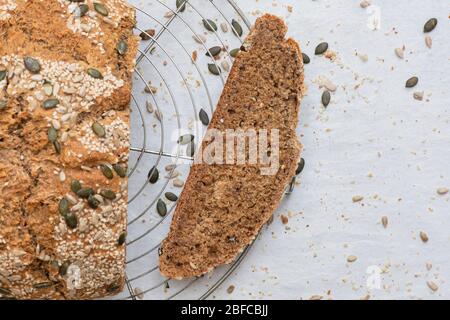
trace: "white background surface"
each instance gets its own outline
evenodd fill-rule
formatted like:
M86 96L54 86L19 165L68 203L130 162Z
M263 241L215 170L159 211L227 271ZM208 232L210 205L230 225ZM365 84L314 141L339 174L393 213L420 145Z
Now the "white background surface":
M301 105L301 118L298 129L304 149L306 164L300 183L277 211L273 223L266 227L248 255L238 269L212 296L218 299L307 299L318 294L325 299L359 299L369 295L371 299L450 298L450 194L437 195L438 187L450 187L450 159L449 26L449 0L423 1L406 1L372 0L380 14L381 29L373 31L366 25L370 14L355 1L300 0L295 1L237 0L238 4L252 22L263 12L270 12L285 18L291 36L297 40L311 59L305 70L308 93ZM322 75L338 86L327 109L320 104L321 92L317 81ZM433 41L432 49L427 48L424 41L423 24L433 16L439 20L438 26L430 35ZM325 40L338 58L334 61L314 54L315 45ZM379 288L368 288L368 270L381 270ZM413 75L419 76L419 84L413 89L405 89L405 81ZM214 100L220 95L221 83L210 83ZM405 59L401 60L394 54L394 49L405 45ZM424 91L424 101L412 99L415 91ZM419 236L420 230L427 233L430 241L423 243ZM427 281L432 281L440 288L434 293L427 285ZM280 213L290 217L287 225L281 224ZM388 228L381 226L381 216L388 216ZM353 203L352 198L355 194L365 197L361 202ZM225 292L230 284L236 287L232 295ZM369 61L363 62L357 54L367 54ZM357 256L355 263L346 262L349 255Z

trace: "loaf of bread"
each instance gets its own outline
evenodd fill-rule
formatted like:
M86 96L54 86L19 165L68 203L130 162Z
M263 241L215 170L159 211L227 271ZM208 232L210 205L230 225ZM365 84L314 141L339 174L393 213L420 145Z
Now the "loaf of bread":
M85 299L117 293L123 287L124 275L127 204L127 165L129 145L129 106L131 94L131 77L134 67L138 41L132 32L135 22L135 10L123 0L72 1L64 0L0 0L0 248L0 297L22 299Z
M300 156L301 147L296 135L300 99L303 91L303 63L299 46L293 39L285 40L286 26L282 20L272 15L265 15L257 20L235 61L206 135L214 129L224 133L228 129L239 130L279 130L279 166L274 174L261 174L265 165L246 163L242 164L194 163L176 208L168 236L162 244L160 252L160 272L169 278L178 279L201 275L222 264L229 263L252 242L264 224L269 220L282 198L285 188L295 173ZM201 150L206 150L214 139L204 138Z

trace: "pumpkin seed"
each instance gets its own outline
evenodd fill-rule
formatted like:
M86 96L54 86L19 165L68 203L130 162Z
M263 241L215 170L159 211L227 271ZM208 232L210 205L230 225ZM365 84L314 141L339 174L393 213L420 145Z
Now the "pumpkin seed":
M41 66L38 60L31 57L25 57L24 60L24 64L26 69L31 73L36 74L40 72L41 68Z
M0 73L0 82L4 80L6 77L6 70L1 70Z
M230 56L234 58L237 57L237 56L240 51L240 49L238 48L234 48L236 49L233 49L229 52Z
M186 134L181 136L180 136L177 142L182 145L188 144L190 142L194 140L194 135L190 134Z
M151 39L155 34L156 33L154 29L150 29L146 30L140 33L140 36L142 40L146 41Z
M36 289L44 289L49 288L53 286L53 282L43 282L41 283L33 284L33 287Z
M323 42L319 44L315 49L315 54L318 55L323 54L326 50L327 52L328 47L328 43L327 42Z
M109 179L113 179L113 172L109 166L104 164L101 164L100 167L100 169L104 176Z
M67 225L70 229L75 229L77 227L78 223L78 221L77 216L73 213L67 213L69 214L65 215L65 221Z
M213 63L209 63L211 64L208 64L208 69L211 73L215 75L219 75L221 73L221 69Z
M189 157L193 157L195 153L195 144L193 141L189 143L186 148L186 155Z
M219 55L222 50L223 49L219 46L216 46L209 48L208 52L206 52L206 56L211 56L215 57L215 56Z
M118 239L118 245L120 246L124 244L126 240L126 236L127 236L126 232L122 232L124 233L121 233Z
M148 179L151 184L155 184L158 181L159 177L159 172L158 170L155 166L149 171L148 175Z
M184 12L186 8L186 2L188 1L184 0L176 0L176 6L179 12Z
M6 109L7 105L7 101L5 100L0 100L0 111Z
M213 32L217 31L217 26L215 22L210 19L203 19L202 21L205 28L209 31Z
M406 88L411 88L417 85L418 81L418 77L414 76L410 78L406 81L405 87L406 85Z
M57 154L61 154L61 145L58 141L54 141L53 144L55 150Z
M199 115L200 121L201 121L203 125L207 126L209 123L210 122L209 117L205 110L203 109L201 109L199 113Z
M53 143L57 140L57 136L58 136L57 130L53 127L50 127L48 130L48 140Z
M90 196L94 194L94 190L91 188L89 188L85 187L87 188L82 188L75 193L81 198L87 199Z
M167 212L167 207L165 203L162 199L158 199L157 206L157 210L158 214L162 217L166 216Z
M243 35L243 30L241 26L237 21L233 19L231 24L232 24L233 29L232 27L233 32L236 36L240 36L239 37Z
M88 76L89 74L92 78L99 79L103 79L103 76L100 71L94 68L88 68L87 70Z
M305 165L305 160L302 158L301 158L299 163L298 164L297 171L296 169L295 175L299 175L303 170Z
M80 17L82 17L86 15L89 10L89 6L86 4L81 4L79 7L79 11Z
M120 40L117 46L117 50L120 55L125 55L128 50L128 46L126 42L127 41L121 40Z
M310 59L308 55L302 52L302 56L303 62L304 64L308 64L310 63Z
M82 186L79 180L72 180L71 185L71 189L74 193L78 193L79 190L82 189Z
M94 2L94 8L96 12L104 16L108 16L109 14L109 12L107 8L102 4L97 2Z
M331 96L329 91L324 91L322 95L322 98L321 98L323 106L326 107L327 107L330 102Z
M119 177L123 178L127 176L127 169L126 167L119 164L114 164L113 167L114 171L116 172Z
M42 105L43 108L47 110L52 109L57 107L60 102L58 99L54 98L50 98L50 99L45 100Z
M58 210L59 208L59 213L64 216L69 212L69 203L67 199L66 198L62 198L59 203Z
M96 196L90 195L88 198L88 205L93 209L97 209L100 204L100 201L99 200L94 197Z
M106 190L101 190L100 195L105 198L111 200L117 199L116 198L116 194L112 190L108 190L104 189Z
M431 18L425 23L423 31L426 33L433 31L436 26L438 22L439 21L435 18Z
M92 125L92 129L93 131L97 136L102 138L106 136L106 131L104 127L104 126L97 122L94 122Z
M62 278L63 277L67 274L67 271L70 265L70 263L66 261L66 262L63 263L59 268L59 274Z
M173 202L175 202L179 199L178 198L174 193L170 192L166 192L165 195L165 197L169 200Z

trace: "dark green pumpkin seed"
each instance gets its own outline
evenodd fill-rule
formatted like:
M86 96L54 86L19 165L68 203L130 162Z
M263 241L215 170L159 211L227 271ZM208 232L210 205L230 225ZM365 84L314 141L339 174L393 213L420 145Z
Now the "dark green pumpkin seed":
M182 145L188 144L190 142L194 140L194 135L190 134L186 134L181 136L180 136L177 142Z
M93 131L97 136L102 138L106 136L106 131L104 127L104 126L97 122L94 122L92 125L92 129Z
M92 78L99 79L103 79L103 76L100 71L94 68L91 68L87 69L88 76L89 74Z
M6 109L7 105L7 100L0 100L0 111Z
M4 80L6 77L6 72L7 74L6 70L1 70L0 73L0 82Z
M236 36L240 36L239 37L243 35L243 30L241 26L237 21L233 19L231 24L232 24L233 29L232 27L233 32Z
M165 203L162 199L158 199L157 206L157 210L158 214L162 217L166 216L167 212L167 207Z
M165 197L169 200L173 202L175 202L179 199L178 198L174 193L170 192L166 192L165 195Z
M186 8L186 4L187 0L176 0L176 6L179 12L184 12Z
M126 232L122 232L124 233L121 233L118 239L118 245L120 246L124 244L126 240L126 236L127 236Z
M219 67L212 63L208 64L208 69L211 73L215 75L219 75L221 73L221 69Z
M308 55L304 53L302 53L303 62L304 64L308 64L310 63L310 59Z
M323 42L319 44L315 49L315 54L318 55L322 54L327 51L328 47L328 43L327 42Z
M219 46L216 46L209 48L208 52L206 52L206 56L211 56L215 57L215 56L219 55L222 50L223 49Z
M100 164L100 169L104 176L109 179L113 179L113 172L109 166L104 164L102 164L101 166Z
M36 289L44 289L52 287L54 285L53 282L43 282L41 283L33 284L33 287Z
M51 127L48 130L48 140L52 143L53 143L57 140L58 134L57 130L55 128Z
M229 52L230 56L234 58L237 57L237 56L240 51L240 49L238 48L234 48L236 49L233 49Z
M118 42L117 49L118 53L121 55L125 55L128 50L128 46L126 42L127 41L121 40Z
M189 157L193 157L195 153L195 144L193 141L189 143L186 148L186 155Z
M298 166L296 170L295 175L299 175L303 170L305 165L305 161L302 157L300 161L298 164Z
M106 190L101 190L100 195L104 198L111 200L114 200L116 197L116 193L111 190L110 190L104 189Z
M406 86L407 88L411 88L417 85L419 79L417 78L419 77L414 76L410 78L406 81L405 87Z
M93 209L97 209L100 204L100 201L92 195L91 194L88 198L88 205Z
M212 32L217 31L217 26L215 22L209 19L203 19L202 21L204 26L207 30Z
M74 193L78 193L79 190L82 189L82 186L79 180L72 180L71 185L71 189Z
M24 64L26 69L31 73L36 74L40 72L41 68L41 66L38 60L31 57L25 57L24 60Z
M113 167L114 171L116 172L119 177L124 178L127 176L127 169L126 167L119 164L114 164Z
M66 198L62 198L59 203L58 210L59 208L59 213L64 216L68 213L69 213L69 203L67 199Z
M200 121L201 121L203 125L207 126L209 123L210 122L209 117L205 110L203 109L201 109L199 113L199 115Z
M330 102L331 96L329 91L324 91L322 95L322 98L321 98L323 106L326 107L327 107Z
M66 224L70 229L74 229L76 228L78 224L78 220L76 215L73 213L67 213L69 214L65 215L65 220Z
M58 99L54 98L50 98L50 99L45 100L42 105L43 108L47 110L52 109L57 107L60 102Z
M88 199L89 197L90 196L94 194L94 190L91 188L82 188L75 193L81 198Z
M148 175L148 179L151 184L155 184L158 181L159 177L159 172L158 170L155 166L149 171Z
M89 6L86 4L81 4L79 7L80 17L82 17L86 15L89 10Z
M438 22L439 21L435 18L430 18L425 24L423 30L426 33L430 32L434 30Z
M104 16L108 16L109 14L109 12L107 8L102 4L97 2L94 3L94 8L96 12Z
M58 141L54 141L53 144L55 150L57 154L61 154L61 145Z
M63 263L59 268L59 274L62 278L63 277L67 274L67 271L70 265L70 263L66 261L66 262Z

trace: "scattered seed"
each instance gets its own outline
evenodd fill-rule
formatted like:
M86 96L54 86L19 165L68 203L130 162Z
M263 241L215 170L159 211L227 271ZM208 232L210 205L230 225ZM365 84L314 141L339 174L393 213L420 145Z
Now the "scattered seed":
M322 54L327 51L328 47L328 43L327 42L323 42L319 44L315 49L315 54L318 55Z
M213 32L217 31L217 26L215 22L209 19L203 19L202 21L205 28L209 31Z
M50 98L52 99L48 99L43 102L42 107L47 110L55 108L59 105L60 101L59 100L55 98Z
M449 191L449 189L445 187L441 187L437 189L437 193L440 195L444 195L448 193Z
M219 46L215 46L210 48L209 48L205 55L207 56L211 56L215 57L215 56L219 55L222 50L223 49Z
M48 82L44 84L42 88L44 92L47 96L51 96L53 93L53 87L50 82L49 84Z
M370 1L366 0L364 0L360 2L360 7L364 9L371 5Z
M146 108L149 113L153 113L154 112L154 108L151 102L150 101L146 101Z
M211 73L215 75L219 75L221 73L221 69L213 63L209 63L211 64L208 64L208 69Z
M148 175L148 179L151 184L155 184L158 181L159 177L159 172L155 165L149 172Z
M89 197L90 196L94 194L94 190L91 188L81 188L76 192L79 197L84 199L88 199Z
M128 46L126 42L127 41L121 40L120 40L117 45L117 50L120 55L125 55L128 50Z
M366 62L368 61L368 55L366 54L358 54L358 58L359 57L361 61Z
M150 29L146 30L140 33L140 38L145 41L147 41L151 39L155 34L156 33L154 29Z
M193 141L189 143L186 148L186 155L189 157L193 157L195 153L195 144Z
M299 175L303 170L305 165L305 160L302 158L301 158L299 163L298 164L297 171L296 169L295 175Z
M145 86L144 90L147 94L148 93L156 94L158 90L158 88L154 86L150 85L150 82L149 84Z
M124 233L121 233L118 239L118 245L120 246L124 244L126 240L126 236L127 236L126 232L122 232Z
M429 239L427 234L425 232L421 231L420 233L420 237L421 239L424 243L428 242Z
M56 141L57 139L58 134L56 129L52 127L51 126L48 130L48 140L52 143Z
M0 111L6 109L7 105L7 101L2 99L1 101L0 99Z
M0 287L0 295L7 296L12 296L12 292L8 289L6 288Z
M201 35L194 35L193 38L197 43L201 44L205 43L207 39L206 38L205 36Z
M53 282L43 282L41 283L33 284L33 288L38 289L44 289L49 288L53 286Z
M93 209L97 209L100 204L100 202L95 196L91 195L88 198L88 205Z
M416 86L418 82L418 77L414 76L410 78L406 81L405 87L406 85L406 88L411 88Z
M427 281L427 285L431 290L435 292L435 290L436 292L439 288L436 283L435 283L432 281Z
M70 263L66 261L66 262L63 263L59 268L59 275L63 277L67 274L67 271L70 265Z
M167 207L164 201L160 199L158 199L157 206L157 210L158 214L162 217L166 216L167 212Z
M165 195L165 197L169 200L173 202L175 202L179 199L178 198L174 193L170 192L166 192Z
M105 189L100 191L100 195L104 198L108 199L109 200L115 200L116 198L116 193L111 190Z
M89 10L89 6L86 4L82 4L78 7L79 9L79 13L80 17L82 17L86 15Z
M243 30L241 26L236 20L232 19L232 23L231 23L233 28L232 29L233 32L236 36L241 37L243 34Z
M356 261L357 259L357 257L353 255L351 255L347 257L347 261L350 263L352 263Z
M82 186L79 180L72 180L71 185L71 189L74 193L78 193L79 190L82 189Z
M67 199L66 198L62 198L59 203L58 207L59 213L63 216L65 216L69 211L69 203Z
M116 172L119 177L124 178L127 176L127 169L126 167L119 164L114 164L113 167L114 171Z
M236 49L232 49L229 53L231 57L236 58L239 52L240 52L240 48L234 48Z
M383 216L381 220L382 224L384 228L387 228L388 222L388 218L387 216Z
M423 91L421 92L414 92L413 94L413 98L417 100L422 101L423 99L424 93Z
M209 117L205 110L202 108L199 113L199 117L201 122L202 122L203 125L207 126L209 123L210 122Z
M186 8L186 0L176 0L176 6L179 12L184 12Z
M41 69L41 66L38 60L31 57L25 57L24 59L24 63L25 67L30 73L35 74L39 73Z
M107 16L109 15L109 11L108 10L103 4L96 2L94 2L94 8L96 12L103 16Z
M430 36L426 36L425 39L425 43L428 48L431 48L432 46L432 38Z
M302 52L303 63L305 64L309 64L310 63L310 59L308 55Z
M180 136L177 142L178 143L182 145L185 145L194 140L194 135L190 134L186 134L181 136Z
M230 66L228 62L225 60L224 59L221 63L222 68L226 71L229 71L230 70Z
M286 223L287 225L289 221L288 217L282 214L280 217L282 224L286 225Z
M6 74L7 74L6 70L1 70L0 73L0 82L4 80L6 78Z
M140 300L143 300L144 298L144 294L142 290L138 287L135 287L133 291L134 291L134 295Z
M322 96L321 100L324 107L327 107L329 105L331 97L331 95L329 91L324 91L322 95Z
M434 30L438 22L439 21L435 18L430 18L425 24L423 30L424 33L426 33L430 32Z
M360 195L356 195L352 197L352 201L354 202L358 202L363 200L364 198L364 197Z
M232 294L235 288L235 286L234 285L230 285L227 289L227 293L230 294Z
M70 229L74 229L76 228L78 224L78 220L76 215L73 213L69 212L69 213L65 215L65 221L67 225Z
M89 74L92 78L99 79L103 79L103 76L100 71L94 68L88 68L87 70L88 76Z
M92 125L92 129L93 131L97 136L102 138L106 136L106 131L104 127L104 126L97 122L94 122Z
M174 164L170 164L165 166L165 170L168 172L173 171L176 167L176 165Z
M178 179L174 179L173 182L173 186L179 188L183 187L184 186L184 182L180 179L176 178Z
M61 145L58 141L54 141L53 144L55 150L57 154L61 154Z
M223 22L221 23L220 24L221 29L224 33L228 32L228 24L224 22Z
M109 179L113 179L113 172L109 166L104 164L101 164L100 167L100 169L104 176Z
M400 48L395 48L395 50L394 50L396 55L397 55L398 58L403 59L404 59L404 47Z

